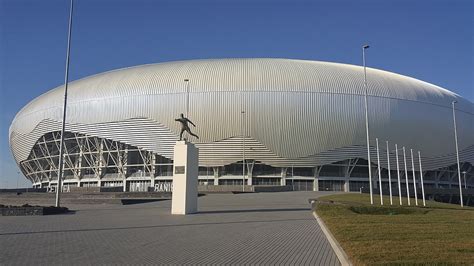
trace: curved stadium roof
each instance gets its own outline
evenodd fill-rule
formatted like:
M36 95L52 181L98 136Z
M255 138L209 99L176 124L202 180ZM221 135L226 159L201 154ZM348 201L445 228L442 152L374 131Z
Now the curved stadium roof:
M212 165L236 161L241 156L228 147L239 146L241 110L246 110L245 130L249 148L254 149L256 159L275 165L282 165L291 161L318 164L338 160L345 156L361 156L359 147L363 147L365 134L363 107L364 84L362 67L337 63L283 59L215 59L170 62L133 67L106 72L72 82L69 86L67 126L68 130L117 140L171 157L170 147L180 130L174 120L179 113L184 112L186 86L184 79L190 79L190 118L198 125L197 132L201 137L198 143L203 155L202 163ZM440 87L416 79L385 71L367 68L367 73L371 131L371 136L421 150L432 163L433 168L452 162L454 147L452 143L452 124L451 101L457 100L460 147L464 161L474 162L474 105L456 94ZM10 128L10 140L15 158L19 161L26 159L36 140L48 131L59 130L63 97L63 85L35 98L17 114ZM208 153L217 153L216 159Z

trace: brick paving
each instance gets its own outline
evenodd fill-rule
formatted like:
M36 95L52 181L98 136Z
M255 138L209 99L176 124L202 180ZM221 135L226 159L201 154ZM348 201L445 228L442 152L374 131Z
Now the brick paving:
M133 205L65 205L71 209L76 210L74 214L48 216L11 217L0 217L0 264L30 265L37 264L195 264L326 265L340 265L339 261L312 214L307 199L327 194L326 192L281 192L275 193L221 194L210 194L199 198L199 209L200 213L186 216L170 216L170 200Z

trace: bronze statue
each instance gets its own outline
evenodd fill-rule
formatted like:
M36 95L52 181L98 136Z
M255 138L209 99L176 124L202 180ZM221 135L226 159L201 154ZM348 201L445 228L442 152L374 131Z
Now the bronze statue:
M184 132L185 131L189 133L190 135L196 137L198 140L199 138L199 137L191 132L191 131L188 125L188 122L194 126L195 127L196 127L194 123L187 118L181 113L180 116L181 117L174 120L177 121L181 123L180 141L182 140L182 136Z

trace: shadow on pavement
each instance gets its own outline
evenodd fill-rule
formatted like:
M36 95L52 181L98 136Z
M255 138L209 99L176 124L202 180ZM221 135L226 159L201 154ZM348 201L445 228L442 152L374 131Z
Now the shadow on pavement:
M284 209L256 209L236 210L225 210L205 211L198 211L198 214L214 214L233 213L253 213L278 212L282 212L301 211L308 211L312 209L310 208L288 208Z
M150 199L143 198L145 199L121 199L122 206L123 205L125 205L138 204L152 202L160 201L171 200L168 198L158 199L154 198Z

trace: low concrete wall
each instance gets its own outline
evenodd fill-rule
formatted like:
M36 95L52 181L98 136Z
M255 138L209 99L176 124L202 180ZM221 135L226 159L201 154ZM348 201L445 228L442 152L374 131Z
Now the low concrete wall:
M69 204L122 204L122 199L167 199L171 198L170 192L104 192L83 192L85 193L77 192L75 193L62 193L61 200L62 205ZM55 193L0 193L0 204L9 205L20 206L24 204L34 205L49 206L54 205L55 201Z
M240 185L199 185L198 187L198 191L201 192L242 192L243 190L242 186ZM290 186L276 186L258 185L254 185L250 186L245 184L244 188L244 192L273 192L292 191L292 187Z
M251 186L245 185L243 189L242 185L198 185L198 191L201 192L242 192L244 188L245 193L246 192L254 192L254 186Z
M113 196L116 198L122 198L120 199L129 198L134 198L138 199L147 198L171 198L171 192L124 192L120 193L117 193Z
M91 192L100 192L100 187L72 187L72 186L69 188L69 192L74 193ZM68 193L66 192L65 192L63 193Z
M20 193L27 193L39 192L37 193L47 192L47 189L45 188L20 188L16 189L0 189L0 192Z
M123 192L123 186L118 186L116 187L100 187L100 192Z
M115 187L69 187L69 191L62 191L65 193L84 193L103 192L123 192L123 186L117 186Z

